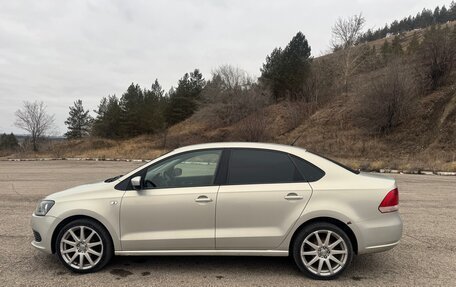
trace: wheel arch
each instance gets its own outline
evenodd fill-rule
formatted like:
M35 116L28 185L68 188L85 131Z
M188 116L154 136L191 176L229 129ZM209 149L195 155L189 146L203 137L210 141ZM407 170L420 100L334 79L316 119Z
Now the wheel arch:
M302 229L311 224L318 222L324 222L333 224L340 228L346 233L350 240L352 244L354 253L358 255L358 242L355 234L351 228L345 223L337 219L330 217L317 217L308 220L302 223L294 232L291 238L289 246L289 254L292 254L292 250L294 243L294 241L296 237Z
M107 232L109 235L111 242L112 246L114 246L113 236L112 235L109 229L101 222L95 218L85 215L73 215L66 218L59 223L54 230L52 234L51 241L51 250L54 255L56 251L55 248L57 237L60 231L64 226L73 221L80 219L87 219L96 222L102 226Z

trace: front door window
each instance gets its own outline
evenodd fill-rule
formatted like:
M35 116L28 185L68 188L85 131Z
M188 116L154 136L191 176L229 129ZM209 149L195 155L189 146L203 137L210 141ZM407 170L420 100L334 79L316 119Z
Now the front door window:
M170 188L185 187L208 186L213 185L222 150L204 150L202 151L190 152L177 155L163 161L148 168L144 180L144 188Z

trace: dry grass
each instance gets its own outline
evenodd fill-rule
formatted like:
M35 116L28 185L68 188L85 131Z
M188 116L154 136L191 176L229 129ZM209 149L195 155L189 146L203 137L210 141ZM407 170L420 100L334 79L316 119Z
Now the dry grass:
M164 150L154 146L153 138L149 136L142 136L130 140L118 141L96 138L89 138L78 140L68 140L51 143L46 145L40 152L34 153L29 151L27 152L19 152L9 155L8 158L93 158L106 159L110 158L131 159L151 159L156 157L164 152Z
M297 116L290 114L290 103L284 102L268 106L260 112L267 117L264 123L268 136L261 140L289 145L298 138L295 145L329 156L352 167L367 170L392 169L411 170L456 171L456 110L453 106L456 96L455 87L447 87L419 99L419 109L411 119L386 136L373 135L355 123L359 101L358 94L344 94L336 96L332 102L316 111L297 108L295 112L302 112L299 124L294 129L288 118ZM239 135L239 130L244 128L252 115L235 124L221 128L213 128L202 122L191 118L170 128L166 134L148 135L120 141L92 138L80 140L54 142L40 153L17 153L8 157L85 157L96 158L151 159L169 150L186 145L207 142L246 140Z

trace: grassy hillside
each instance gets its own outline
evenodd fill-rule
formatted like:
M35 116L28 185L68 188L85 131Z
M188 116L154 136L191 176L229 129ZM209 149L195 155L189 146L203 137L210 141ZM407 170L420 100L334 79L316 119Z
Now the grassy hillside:
M284 102L268 106L262 111L269 115L266 125L268 130L267 141L286 144L290 144L298 138L295 145L336 158L355 168L368 169L390 168L395 169L456 170L456 86L453 85L434 92L419 99L419 108L410 121L402 125L389 135L382 137L370 135L356 125L356 116L357 94L339 94L336 100L306 117L293 129L289 130L289 122L293 121L289 103ZM206 142L243 140L238 131L249 121L249 116L235 124L221 128L214 128L208 124L191 118L170 128L166 134L136 137L128 140L118 141L94 138L53 143L48 150L35 154L17 154L9 157L82 157L151 159L171 149L185 145Z
M432 91L419 91L407 104L414 106L407 118L388 133L375 133L363 119L366 115L363 109L363 100L374 82L383 74L389 73L385 65L370 65L369 68L360 69L350 78L351 86L349 90L337 88L323 91L328 94L327 99L318 102L290 101L285 100L266 105L250 112L234 123L224 124L215 123L210 117L198 112L188 119L171 127L162 133L137 137L126 140L112 140L93 138L50 143L47 148L37 154L17 153L8 157L82 157L151 159L171 149L184 145L207 142L226 141L246 141L252 136L262 141L290 144L294 142L297 146L338 159L354 168L369 169L391 168L393 169L456 170L456 88L454 71L447 83ZM400 39L404 53L401 64L408 67L401 72L413 74L417 68L416 60L407 56L407 49L413 35L423 38L423 30L416 30L403 34ZM338 52L314 59L314 66L323 63L327 60L335 62L344 56ZM392 37L367 43L369 47L375 47L378 52L386 41L392 41ZM449 27L456 26L454 21ZM326 87L323 81L322 90Z

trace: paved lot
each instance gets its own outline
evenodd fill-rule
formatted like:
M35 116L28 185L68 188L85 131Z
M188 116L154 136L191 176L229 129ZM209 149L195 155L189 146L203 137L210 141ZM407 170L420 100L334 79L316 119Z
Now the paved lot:
M120 285L143 286L304 286L393 286L398 285L407 286L455 286L456 270L456 177L450 177L415 175L395 175L400 189L401 203L401 211L405 225L404 236L398 247L385 253L360 256L356 258L347 272L336 281L329 282L319 282L310 280L302 276L288 258L236 257L118 257L99 273L86 275L74 275L63 267L55 256L47 255L33 249L30 244L32 239L29 221L37 201L46 195L75 185L102 180L110 176L127 172L139 165L134 163L116 162L85 162L52 161L48 162L0 162L0 286L107 286Z

